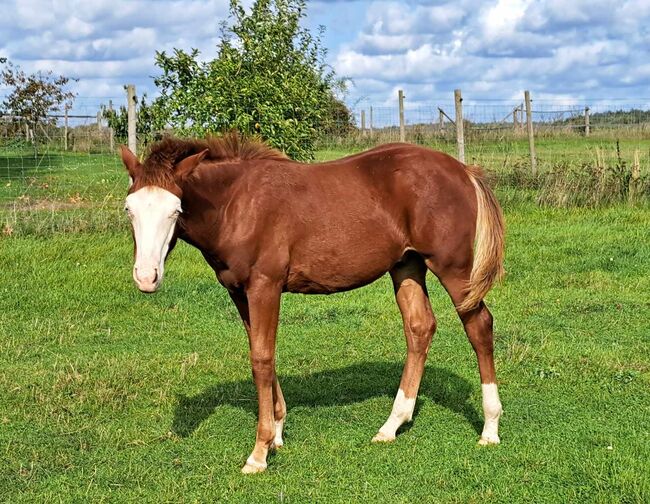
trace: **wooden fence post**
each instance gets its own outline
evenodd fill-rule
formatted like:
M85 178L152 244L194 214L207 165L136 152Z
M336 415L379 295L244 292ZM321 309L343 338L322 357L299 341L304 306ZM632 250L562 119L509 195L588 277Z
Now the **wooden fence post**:
M530 94L527 89L525 92L525 101L527 121L527 127L529 142L529 146L531 161L531 170L533 175L537 175L537 163L535 150L534 137L531 103Z
M631 177L629 182L628 191L628 200L630 204L634 204L637 198L639 190L640 168L640 162L639 151L637 148L634 153L634 160L632 166Z
M361 113L361 133L362 137L365 136L366 132L366 117L365 110L362 110Z
M463 125L462 98L461 89L457 89L454 91L455 105L455 120L457 137L458 157L459 160L464 163L465 161L464 130Z
M369 111L369 115L370 113L369 120L369 134L372 138L373 130L373 108L371 105Z
M136 126L136 101L135 86L131 84L127 86L127 107L128 129L128 147L135 155L137 149Z
M404 105L404 95L403 90L400 89L398 92L399 104L399 112L400 134L400 142L406 142L405 135L405 128Z
M109 141L110 151L112 154L115 150L114 143L114 132L113 128L112 128L109 123L108 130L109 128ZM109 100L108 110L112 113L110 114L112 117L113 107L112 100Z
M590 133L590 108L587 106L584 111L585 131L585 136L589 137Z
M64 151L68 151L68 114L69 106L65 104L64 111Z
M438 108L439 114L439 127L440 131L443 131L444 127L444 114L442 110L443 109Z
M519 108L520 107L516 106L513 111L513 126L515 133L517 132L518 128L518 118Z

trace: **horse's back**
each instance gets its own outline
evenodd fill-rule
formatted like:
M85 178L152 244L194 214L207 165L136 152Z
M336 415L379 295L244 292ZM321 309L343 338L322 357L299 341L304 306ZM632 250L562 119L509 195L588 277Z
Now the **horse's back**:
M390 144L332 162L303 165L296 163L273 163L262 171L259 189L265 196L257 198L260 214L273 215L274 223L267 219L268 239L277 247L286 247L290 256L288 290L296 292L334 292L356 287L371 282L393 267L408 250L417 250L428 256L434 254L440 240L449 240L451 235L473 233L475 214L470 217L471 224L465 232L462 228L463 215L472 213L472 187L462 164L443 153L407 144Z

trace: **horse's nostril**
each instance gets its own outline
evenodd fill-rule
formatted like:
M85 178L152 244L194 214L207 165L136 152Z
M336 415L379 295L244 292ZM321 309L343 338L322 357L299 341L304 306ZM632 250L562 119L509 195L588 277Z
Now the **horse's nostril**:
M154 271L154 277L152 283L156 283L158 279L158 268L155 268Z

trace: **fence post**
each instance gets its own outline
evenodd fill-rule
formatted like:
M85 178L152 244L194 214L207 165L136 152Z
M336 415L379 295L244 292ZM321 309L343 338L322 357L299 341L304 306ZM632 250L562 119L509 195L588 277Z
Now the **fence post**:
M589 137L590 133L590 108L587 106L584 111L585 131L585 136Z
M634 153L634 161L632 166L631 177L629 182L628 193L628 200L630 204L633 204L636 200L639 187L640 171L640 164L639 151L637 148Z
M460 89L456 89L454 92L455 104L455 120L457 137L458 157L459 160L464 163L465 161L464 130L463 125L462 100L462 95Z
M68 151L68 114L69 106L65 104L64 111L64 151Z
M399 111L400 133L400 142L405 142L405 129L404 106L404 95L403 90L400 89L398 92L399 102Z
M369 119L369 134L372 138L373 130L373 108L374 107L370 106L369 113L370 114Z
M444 115L443 111L439 108L438 107L439 113L439 127L440 131L443 131L444 127Z
M128 147L135 155L137 150L136 127L136 101L135 86L131 84L127 86L127 107L128 129Z
M362 137L364 137L366 133L366 117L365 110L362 110L361 113L361 133Z
M114 132L113 128L112 128L109 123L108 130L109 128L109 139L110 151L112 154L115 150L114 145ZM109 100L108 110L110 111L110 115L112 118L113 107L112 100Z
M513 111L513 126L515 133L517 132L518 128L518 118L519 108L520 107L516 106Z
M534 141L534 136L531 104L530 93L527 89L525 92L525 101L527 121L527 128L529 141L529 145L531 161L531 170L533 175L537 175L537 164Z

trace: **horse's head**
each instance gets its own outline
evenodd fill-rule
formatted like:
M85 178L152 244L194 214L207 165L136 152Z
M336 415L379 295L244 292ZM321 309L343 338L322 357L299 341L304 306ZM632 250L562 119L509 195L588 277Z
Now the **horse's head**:
M129 149L123 146L121 150L122 159L129 174L130 184L125 203L125 210L131 222L134 242L134 259L133 278L137 286L142 292L153 293L158 289L163 279L164 265L167 256L175 244L177 233L177 220L182 211L182 182L188 176L207 154L207 150L187 157L165 171L159 170L148 170Z

